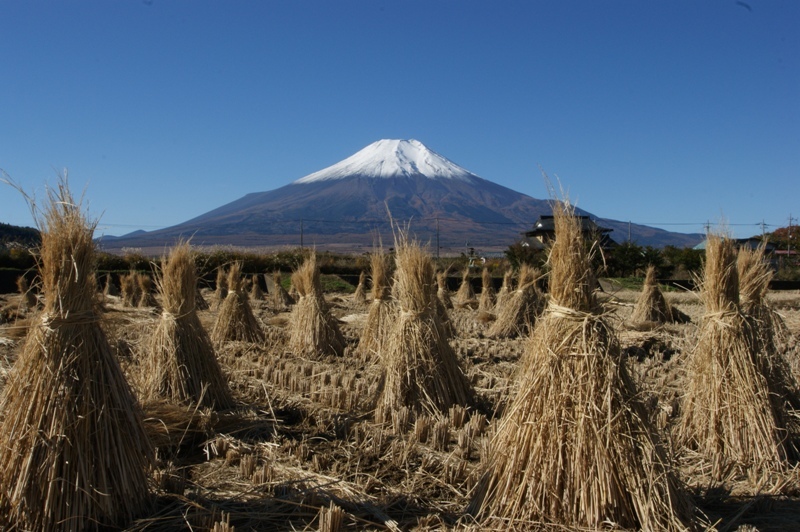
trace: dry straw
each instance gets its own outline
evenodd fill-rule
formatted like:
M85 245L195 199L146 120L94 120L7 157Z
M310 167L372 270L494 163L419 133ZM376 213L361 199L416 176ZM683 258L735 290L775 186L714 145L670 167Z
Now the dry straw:
M706 254L703 279L701 285L701 297L705 305L705 313L698 334L699 339L689 362L687 390L683 402L678 438L683 445L698 452L709 463L712 477L718 479L740 474L760 479L772 472L781 470L792 453L788 445L787 416L785 410L772 399L776 391L770 369L770 358L760 350L760 324L748 318L740 308L737 254L732 240L711 233L706 240Z
M148 485L148 470L151 465L152 451L143 424L140 410L102 329L96 306L95 249L92 237L95 224L89 222L73 199L64 178L55 190L50 190L47 204L38 223L43 232L39 263L45 308L30 329L0 399L0 528L19 530L83 530L123 526L146 511L151 503Z
M393 413L407 408L413 417L422 414L439 416L447 413L450 407L455 405L468 406L474 403L474 392L459 364L454 351L446 339L435 308L434 277L434 266L429 256L418 243L410 240L405 232L400 232L396 238L396 266L393 294L399 307L399 314L383 346L382 362L385 366L385 381L377 406L376 417L379 422L390 422Z
M241 273L241 263L235 262L229 266L226 284L228 291L227 296L220 306L216 321L211 333L211 338L214 343L219 345L227 341L239 341L257 343L264 341L264 332L255 316L249 301L247 293L244 288L244 280Z
M590 252L583 240L580 224L569 205L554 205L556 239L550 254L551 277L550 281L551 299L547 311L537 323L525 355L528 359L520 371L517 394L500 424L485 460L486 471L476 487L469 510L486 525L508 528L532 528L534 523L550 524L569 529L613 527L649 530L685 530L692 522L692 506L672 472L627 371L618 342L599 310L593 292L595 285L590 263Z
M498 311L503 308L513 290L513 271L509 269L504 272L503 281L500 290L497 292L495 306L496 310Z
M497 318L487 332L487 336L494 338L512 338L528 334L535 324L537 317L542 311L544 304L544 296L539 290L536 284L541 275L538 270L523 263L519 272L518 288L504 297L504 304L497 306Z
M454 305L459 308L472 307L476 306L476 296L471 284L470 277L469 267L466 267L463 272L460 286L453 300Z
M442 305L447 309L453 309L453 303L446 283L447 271L436 271L437 293L437 297Z
M105 276L105 279L103 291L104 296L113 296L117 297L120 295L120 291L114 283L111 273L107 273Z
M367 319L357 349L358 353L365 355L380 355L382 342L388 335L388 331L395 319L396 313L396 307L391 298L389 270L390 266L389 257L380 250L371 255L372 300L370 304Z
M320 281L320 273L316 259L316 254L312 251L305 261L292 275L292 284L297 289L299 298L292 311L290 326L289 348L297 355L318 358L326 356L342 356L345 348L345 340L336 321L331 314L325 301Z
M232 407L233 403L227 381L217 360L212 343L196 312L196 297L197 275L193 253L188 243L180 243L172 249L168 258L163 259L159 285L163 303L163 312L154 332L149 339L143 367L145 397L151 402L164 397L171 402L197 404L206 407L227 408Z
M647 269L641 293L636 303L631 318L631 322L638 324L654 323L659 324L675 322L682 322L686 321L686 315L671 306L666 300L657 282L656 269L654 265L649 265Z
M20 298L19 307L21 311L26 311L33 310L37 307L38 301L37 297L33 290L30 286L25 275L20 275L17 279L16 283Z
M132 271L127 274L120 275L120 280L123 306L128 307L137 307L142 296L137 272Z
M482 273L482 289L479 301L478 311L490 312L494 309L496 301L495 298L495 292L491 275L490 274L488 268L484 267Z
M354 302L358 305L365 305L367 300L366 293L366 272L362 271L359 276L359 281L353 296Z
M255 301L259 301L264 299L264 293L261 287L258 275L252 275L250 278L250 289L249 296L251 300Z
M294 304L294 300L283 287L281 283L281 271L276 271L272 273L272 278L268 280L268 286L271 306L279 311L287 308Z
M136 273L136 281L139 287L138 294L139 292L139 298L137 306L144 308L157 306L158 304L153 293L153 283L152 279L149 275L141 273Z
M229 272L221 265L217 270L213 303L216 308L221 306L227 297L228 293L228 280Z

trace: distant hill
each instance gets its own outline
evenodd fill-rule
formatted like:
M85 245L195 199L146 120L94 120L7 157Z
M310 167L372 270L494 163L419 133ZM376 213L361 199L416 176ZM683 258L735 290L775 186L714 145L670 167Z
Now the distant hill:
M388 211L396 222L407 223L418 238L435 245L437 241L444 252L460 251L469 246L485 251L502 251L520 238L520 233L531 228L540 215L552 213L550 201L533 198L477 176L414 140L380 140L336 164L271 191L253 193L173 227L103 240L102 245L108 249L127 247L146 248L163 247L182 237L191 237L195 245L277 246L314 245L321 249L357 250L371 247L378 235L391 246L392 236ZM686 247L702 241L702 235L675 233L637 224L596 217L585 211L579 211L614 231L609 235L619 243L630 238L641 245Z
M34 228L17 226L0 222L0 245L11 248L10 244L16 244L19 246L29 248L41 245L41 236L39 230Z

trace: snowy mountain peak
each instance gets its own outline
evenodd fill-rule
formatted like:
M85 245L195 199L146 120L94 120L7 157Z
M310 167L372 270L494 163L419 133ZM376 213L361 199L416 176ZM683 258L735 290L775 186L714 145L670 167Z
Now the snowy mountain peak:
M477 176L428 148L420 142L413 139L407 140L383 139L371 144L349 157L331 166L296 180L294 184L304 184L328 180L340 179L354 175L378 178L412 177L423 176L432 179L452 179L464 181L473 181Z

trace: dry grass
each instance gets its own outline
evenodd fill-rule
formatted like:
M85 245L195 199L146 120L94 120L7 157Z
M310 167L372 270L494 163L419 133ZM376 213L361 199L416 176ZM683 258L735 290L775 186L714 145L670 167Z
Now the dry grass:
M494 288L492 283L492 279L488 269L484 267L482 273L482 291L479 300L478 310L484 312L490 312L494 309L496 301Z
M400 232L395 243L396 253L396 267L393 293L399 307L399 314L384 343L381 358L385 373L384 388L378 400L376 419L380 422L388 422L396 412L406 409L411 419L422 414L440 416L456 405L467 407L474 403L474 392L460 366L453 350L446 340L435 308L434 269L431 259L418 243L411 241L406 234Z
M707 238L706 257L701 291L706 313L700 326L698 342L689 360L687 388L682 407L678 439L684 447L696 452L710 467L712 478L719 480L727 477L743 475L761 479L785 468L787 458L792 454L788 446L787 417L784 408L777 408L771 397L773 393L768 360L758 349L758 332L740 307L736 249L731 240L712 234Z
M283 310L290 307L296 302L283 287L281 283L281 274L279 270L272 273L272 278L268 280L268 285L269 299L271 306L277 310Z
M228 408L234 406L227 381L217 360L210 337L202 325L197 314L196 305L197 278L192 250L188 243L181 243L172 249L168 258L163 259L159 287L161 292L164 310L148 342L142 364L142 387L145 399L150 402L165 399L171 402L197 404L205 407Z
M508 298L513 291L513 272L511 269L507 269L504 273L502 285L496 296L495 308L499 310L505 306Z
M251 300L256 301L260 301L264 299L264 293L261 287L259 280L258 275L252 275L250 278L250 287L249 296Z
M367 356L379 355L382 350L382 341L388 337L388 331L396 317L396 307L391 299L389 268L389 256L380 251L371 254L372 297L366 322L361 334L357 352Z
M523 263L519 271L518 288L503 298L503 304L497 306L496 319L488 330L487 335L492 338L511 338L527 335L534 325L538 316L544 308L544 296L539 290L536 283L542 274L537 270Z
M235 262L230 265L226 283L228 294L220 307L216 322L211 332L211 339L217 346L228 341L261 342L265 339L261 326L255 316L244 287L240 263Z
M94 225L89 223L63 181L51 192L39 225L42 230L40 269L45 307L29 331L0 399L0 522L4 528L19 530L82 530L122 526L151 508L147 472L151 464L151 451L138 406L102 329L95 304L95 250L92 238Z
M292 284L298 291L299 299L292 310L289 344L289 349L298 356L306 356L312 358L343 355L346 343L337 322L330 313L328 306L324 299L320 281L320 274L316 259L316 255L313 251L292 275Z
M354 302L359 305L366 305L367 300L366 293L366 272L362 271L359 276L358 284L354 293L353 298Z
M436 271L437 293L437 297L444 308L449 309L453 308L453 302L446 284L447 271Z
M38 300L35 293L28 283L27 278L23 275L17 276L16 284L18 292L20 296L20 302L19 309L24 312L36 309L38 304Z
M137 272L132 271L127 274L121 275L120 280L123 305L129 307L136 307L142 298L142 294Z
M502 420L487 456L485 474L475 492L470 510L487 525L520 528L530 527L532 523L551 524L567 528L596 528L606 526L652 530L683 530L692 524L691 504L671 471L654 429L649 425L643 405L639 403L638 392L622 360L618 342L599 310L593 294L595 283L579 223L569 207L554 208L557 236L550 255L551 275L551 299L545 316L537 324L522 363L516 394Z
M458 290L453 299L454 306L461 308L469 307L473 308L477 306L476 296L471 284L469 267L466 267L462 274L462 280Z
M221 266L217 270L215 285L215 290L213 300L213 305L218 308L223 304L227 297L229 291L228 284L229 270Z
M644 283L641 294L636 303L631 319L634 324L659 324L685 321L686 317L676 309L672 308L665 298L658 284L656 274L656 270L654 266L650 265L647 269Z

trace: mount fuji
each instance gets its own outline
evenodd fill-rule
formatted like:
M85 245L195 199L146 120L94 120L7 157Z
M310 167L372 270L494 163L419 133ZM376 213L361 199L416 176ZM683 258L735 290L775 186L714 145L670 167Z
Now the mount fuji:
M396 223L406 224L420 240L438 244L444 253L457 253L470 246L482 251L502 251L520 238L520 233L530 228L540 215L551 213L550 201L536 199L477 176L415 140L385 140L372 143L348 158L272 191L253 193L173 227L118 237L104 237L101 244L109 250L131 247L150 248L169 245L178 238L191 236L193 245L280 246L314 245L319 249L355 251L372 247L378 234L389 246L392 241L389 214ZM680 247L695 244L702 239L700 235L674 233L645 226L596 217L584 211L579 212L614 230L610 236L620 243L630 238L641 245L675 245Z

